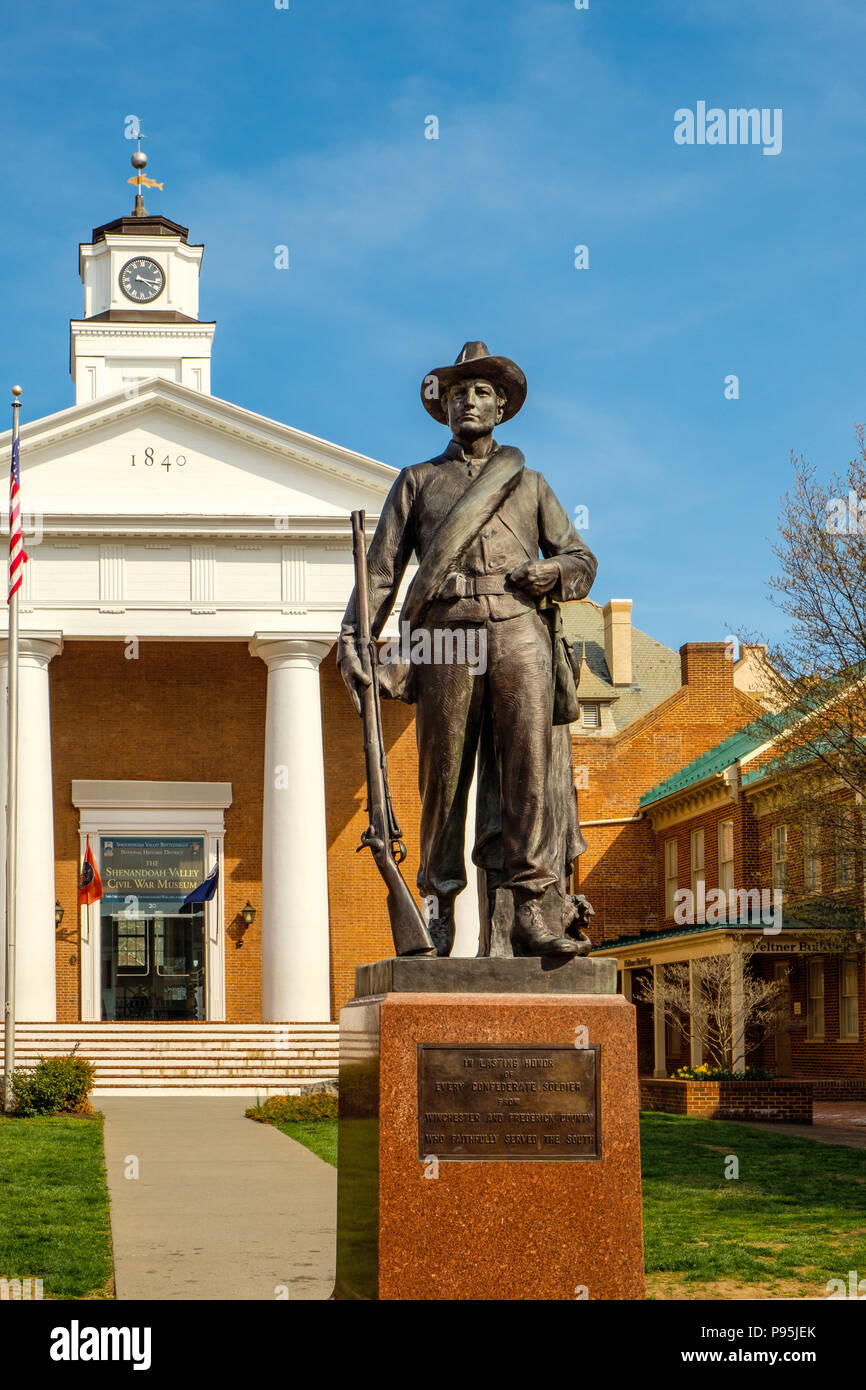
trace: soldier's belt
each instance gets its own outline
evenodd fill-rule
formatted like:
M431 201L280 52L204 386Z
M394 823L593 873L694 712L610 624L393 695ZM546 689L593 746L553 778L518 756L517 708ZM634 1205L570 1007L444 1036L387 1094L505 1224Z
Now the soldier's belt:
M460 599L502 594L512 591L509 585L507 574L499 574L475 576L467 576L453 572L446 577L439 597L445 601L456 601Z

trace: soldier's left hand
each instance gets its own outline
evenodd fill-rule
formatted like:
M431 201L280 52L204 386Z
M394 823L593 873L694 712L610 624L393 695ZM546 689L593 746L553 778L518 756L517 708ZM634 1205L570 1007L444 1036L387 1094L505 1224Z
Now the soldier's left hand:
M533 597L541 597L552 590L558 582L560 575L559 568L555 561L527 561L508 576L511 582Z

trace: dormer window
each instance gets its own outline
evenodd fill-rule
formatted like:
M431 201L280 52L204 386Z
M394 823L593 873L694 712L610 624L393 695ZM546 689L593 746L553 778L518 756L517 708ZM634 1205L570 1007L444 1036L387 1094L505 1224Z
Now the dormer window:
M582 727L587 728L599 728L601 725L601 711L600 704L596 702L581 703L582 723Z

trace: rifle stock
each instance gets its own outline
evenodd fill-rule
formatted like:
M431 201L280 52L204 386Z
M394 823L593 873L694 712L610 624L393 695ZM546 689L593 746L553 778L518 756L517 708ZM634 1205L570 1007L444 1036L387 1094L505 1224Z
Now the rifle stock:
M369 848L387 889L387 906L397 956L436 954L429 932L398 866L407 855L391 802L381 721L380 695L377 676L378 654L371 632L366 554L365 513L356 510L352 515L358 655L368 682L360 693L364 740L369 825L362 835L360 848Z

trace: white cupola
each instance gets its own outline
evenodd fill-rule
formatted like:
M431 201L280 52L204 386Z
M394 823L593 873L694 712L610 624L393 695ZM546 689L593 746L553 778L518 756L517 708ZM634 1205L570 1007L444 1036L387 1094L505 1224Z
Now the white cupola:
M138 190L133 213L93 229L91 242L80 245L79 269L84 288L84 317L70 323L70 371L74 382L76 405L122 390L133 394L139 381L154 377L166 378L209 394L211 353L215 324L198 319L199 278L204 246L188 244L188 229L162 216L147 214L141 187L157 186L143 174L148 159L139 148L132 158Z

